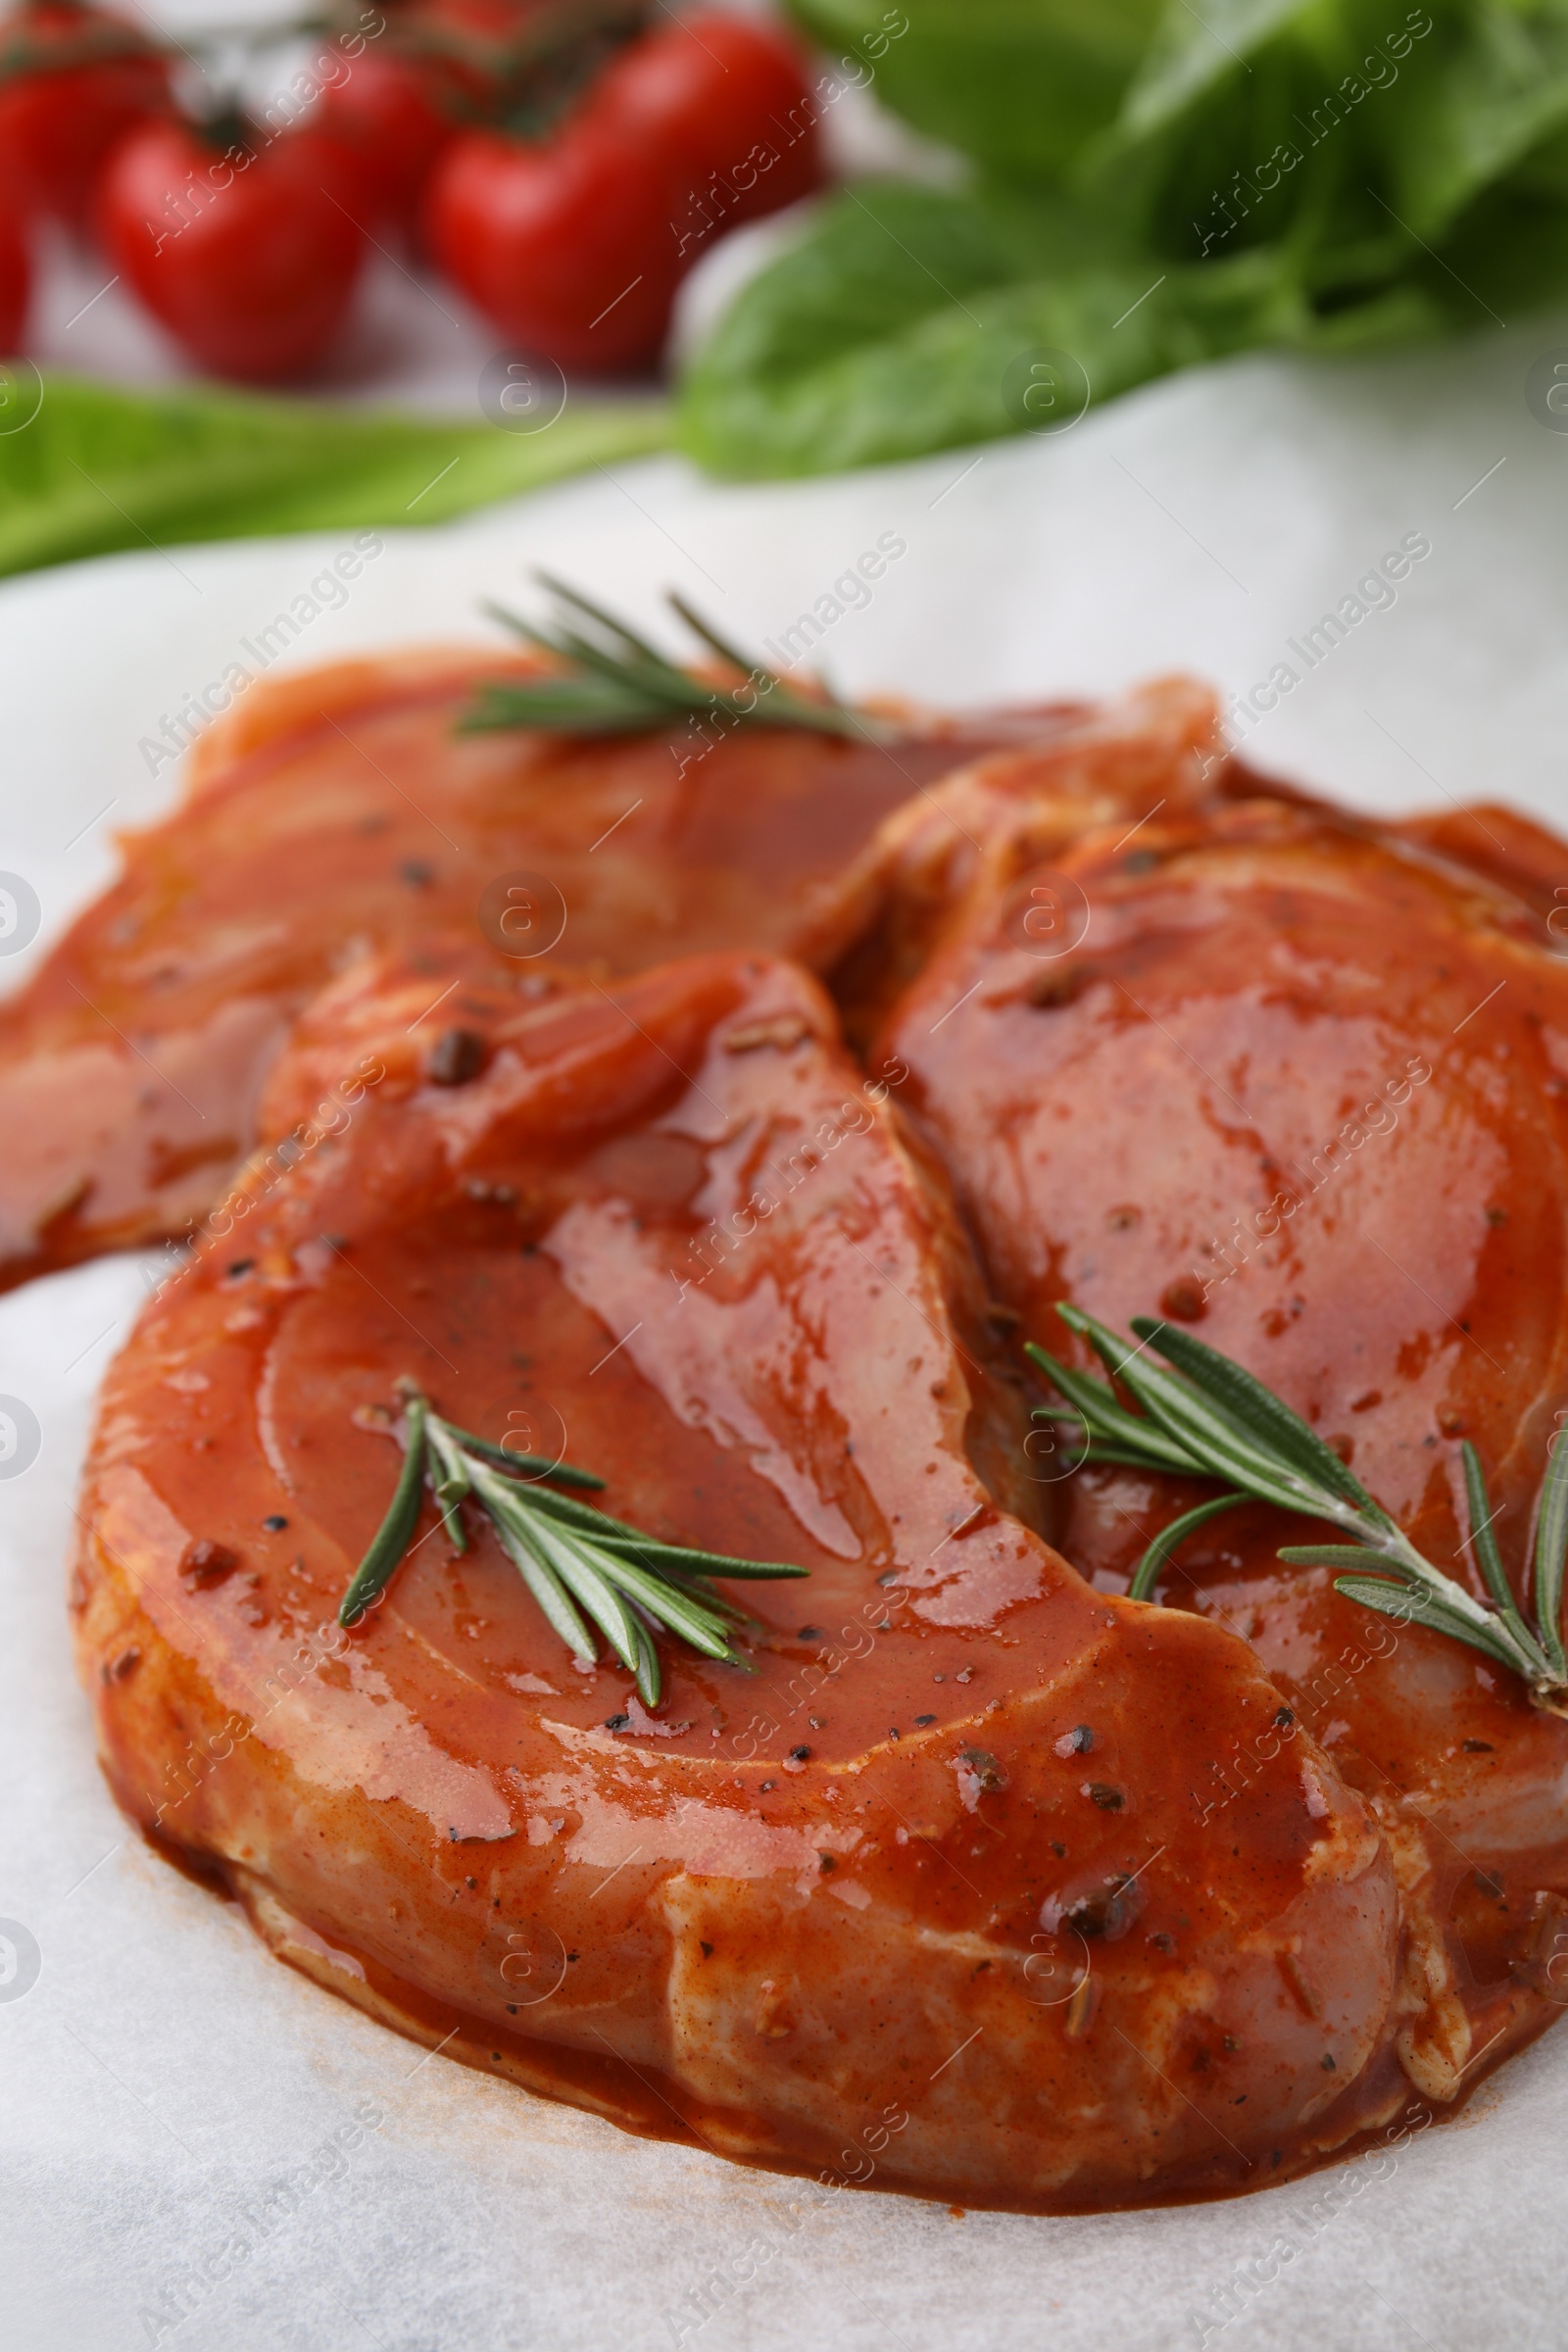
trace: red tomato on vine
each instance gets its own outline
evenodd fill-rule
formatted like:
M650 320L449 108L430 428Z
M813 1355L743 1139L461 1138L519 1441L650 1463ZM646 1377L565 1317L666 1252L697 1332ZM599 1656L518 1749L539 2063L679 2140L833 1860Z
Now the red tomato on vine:
M326 88L311 125L333 137L360 156L368 192L378 219L408 242L415 230L430 172L440 152L454 134L455 124L436 99L432 74L420 60L384 48L368 48L349 66L342 79Z
M795 202L821 184L820 107L809 85L808 59L783 30L709 10L658 30L624 48L596 83L588 106L595 121L644 151L659 152L681 198L671 227L682 260L689 266L705 239Z
M434 173L426 219L428 247L449 276L509 340L589 372L612 372L653 360L662 343L678 272L668 229L669 186L658 162L587 123L577 123L544 143L528 142L486 131L464 134L446 151Z
M428 247L453 280L509 339L565 364L600 373L651 364L663 344L676 286L710 235L795 200L821 179L817 113L801 53L783 33L730 17L707 13L626 43L552 134L532 139L496 130L466 133L447 148L432 179L426 221Z
M30 260L22 221L15 210L0 205L0 360L22 349L31 286Z
M148 125L124 139L108 164L100 193L99 223L106 254L134 293L190 356L216 374L270 382L299 374L320 357L344 323L367 248L360 223L368 208L359 164L339 143L308 127L271 139L253 131L249 142L206 136L187 123L171 122Z
M112 148L130 127L170 108L169 75L165 62L134 26L76 0L32 0L0 23L0 151L24 208L58 218L79 231L90 220L99 173Z
M515 116L526 114L532 127L539 130L576 97L618 46L642 30L652 0L398 0L392 34L402 52L416 59L439 105L466 126L521 127Z

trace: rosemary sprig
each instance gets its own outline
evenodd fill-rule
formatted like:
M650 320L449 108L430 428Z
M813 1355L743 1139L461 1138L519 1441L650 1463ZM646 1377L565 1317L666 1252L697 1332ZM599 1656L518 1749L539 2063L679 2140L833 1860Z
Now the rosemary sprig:
M1077 1308L1058 1304L1057 1313L1085 1338L1143 1411L1128 1410L1108 1383L1067 1367L1032 1342L1026 1350L1067 1400L1070 1411L1037 1406L1035 1419L1074 1423L1087 1459L1220 1480L1228 1491L1183 1514L1148 1545L1130 1587L1131 1597L1148 1600L1162 1567L1183 1539L1217 1513L1250 1498L1337 1525L1352 1542L1282 1547L1282 1561L1339 1568L1335 1591L1400 1623L1415 1622L1461 1642L1524 1678L1537 1706L1568 1715L1568 1669L1561 1625L1565 1555L1568 1551L1568 1446L1551 1453L1542 1488L1534 1570L1535 1624L1528 1623L1508 1585L1493 1530L1493 1512L1480 1460L1469 1442L1463 1446L1471 1551L1492 1600L1489 1607L1425 1558L1329 1446L1278 1397L1240 1365L1183 1331L1152 1317L1133 1318L1136 1348ZM1147 1359L1152 1348L1175 1369L1166 1372Z
M570 733L622 734L656 730L685 716L738 725L803 729L877 742L891 741L897 730L827 696L807 696L720 637L681 597L671 592L667 602L702 643L744 681L734 688L718 687L670 662L655 646L588 598L548 574L535 575L557 601L552 624L538 628L494 604L486 610L528 643L556 657L564 668L534 678L484 683L458 727L464 733L528 728Z
M747 1663L732 1649L729 1636L745 1615L712 1588L710 1579L796 1579L809 1573L798 1565L753 1561L663 1543L542 1482L588 1491L603 1489L603 1479L570 1465L510 1451L438 1416L425 1397L409 1391L405 1404L403 1468L387 1513L340 1603L339 1624L352 1627L384 1590L409 1548L427 1484L455 1549L469 1548L462 1505L468 1501L484 1511L542 1612L573 1655L593 1660L599 1654L589 1620L635 1677L639 1694L650 1710L660 1703L662 1677L652 1634L663 1628L706 1656L736 1666Z

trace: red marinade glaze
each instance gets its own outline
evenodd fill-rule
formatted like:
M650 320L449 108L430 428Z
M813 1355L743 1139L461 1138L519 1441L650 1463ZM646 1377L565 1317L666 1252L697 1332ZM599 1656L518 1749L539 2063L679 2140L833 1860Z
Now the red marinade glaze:
M467 651L368 660L257 684L195 747L188 795L170 817L124 840L124 872L76 921L20 993L0 1005L0 1121L9 1140L0 1178L0 1286L113 1249L188 1235L255 1141L259 1096L292 1020L325 980L363 951L452 928L480 945L548 949L548 960L609 978L678 954L730 946L790 953L820 966L840 956L871 914L875 879L858 863L885 815L911 793L997 744L1061 728L1071 712L1014 711L961 722L915 714L894 745L757 727L713 737L683 721L656 734L611 739L454 732L477 680L517 672L519 663ZM523 914L480 902L519 873L543 880Z
M903 1003L877 1048L910 1065L906 1098L952 1176L997 1296L1020 1317L1019 1335L1087 1364L1053 1308L1069 1299L1122 1330L1134 1314L1164 1314L1245 1364L1322 1433L1433 1561L1484 1594L1465 1547L1460 1442L1472 1439L1490 1476L1498 1544L1517 1592L1527 1594L1532 1504L1568 1399L1568 973L1546 926L1552 901L1540 882L1568 851L1518 823L1476 873L1456 858L1493 816L1384 830L1316 806L1258 800L1117 840L1107 828L1060 858L1090 907L1087 934L1058 957L1028 953L1005 901L980 912ZM1399 1874L1404 2002L1400 2061L1424 2097L1446 2103L1557 2014L1568 1936L1568 1725L1532 1705L1519 1680L1443 1636L1379 1618L1333 1591L1334 1570L1280 1564L1277 1548L1333 1533L1251 1505L1190 1538L1160 1581L1160 1595L1240 1633L1382 1824ZM1106 1466L1062 1478L1058 1542L1101 1591L1124 1591L1152 1535L1213 1488ZM1212 1758L1200 1787L1220 1819L1252 1767L1246 1749Z
M1240 1640L1195 1616L1099 1594L1005 1504L1030 1505L1019 1390L996 1363L973 1265L939 1180L888 1098L842 1054L829 1002L798 966L714 956L532 1004L461 976L443 1017L473 1043L463 1054L412 1019L429 975L391 964L346 979L273 1087L273 1117L312 1102L339 1022L346 1115L280 1163L254 1162L242 1208L151 1305L109 1381L87 1479L75 1624L110 1781L127 1811L236 1890L276 1949L406 2032L624 2124L783 2169L819 2168L968 2203L1058 2211L1230 2192L1300 2170L1402 2113L1394 1873L1386 1838ZM388 1420L403 1376L463 1424L607 1471L606 1505L654 1533L807 1566L808 1581L731 1588L755 1613L749 1677L662 1641L666 1699L650 1719L614 1662L575 1667L483 1524L455 1555L427 1506L385 1600L345 1638L332 1615L398 1475ZM1211 1817L1192 1794L1236 1744L1259 1759L1234 1802Z

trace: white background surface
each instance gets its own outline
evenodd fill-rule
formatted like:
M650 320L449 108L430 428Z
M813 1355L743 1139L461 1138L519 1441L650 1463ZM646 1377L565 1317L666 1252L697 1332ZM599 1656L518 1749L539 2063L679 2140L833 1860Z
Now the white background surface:
M118 1819L95 1770L87 1706L72 1679L63 1603L74 1488L96 1384L142 1293L138 1265L120 1259L0 1299L0 1389L29 1400L45 1431L36 1466L0 1489L0 1911L37 1937L43 1969L24 1998L0 1998L0 2316L18 2352L125 2352L154 2340L199 2351L654 2352L715 2263L756 2269L685 2342L714 2352L1159 2352L1222 2340L1228 2352L1478 2352L1563 2344L1562 2246L1568 2239L1568 2031L1514 2063L1455 2127L1422 2133L1378 2180L1363 2166L1220 2207L1064 2221L968 2215L877 2194L827 2194L634 2138L420 2053L272 1962L233 1912L155 1860ZM544 563L653 622L660 589L676 585L748 641L777 634L885 530L908 541L867 607L834 623L822 652L843 688L898 687L936 702L1110 689L1178 665L1246 688L1405 531L1425 532L1433 554L1250 738L1253 759L1373 808L1500 796L1568 826L1568 440L1538 427L1523 403L1526 367L1568 335L1563 318L1451 351L1331 369L1253 361L1155 387L1055 439L949 455L914 467L794 488L715 489L669 460L624 467L432 533L394 533L340 611L313 623L294 658L479 630L474 605ZM122 557L0 586L0 867L26 874L44 902L42 945L113 869L112 830L170 800L136 748L339 550L332 537ZM263 2243L243 2210L302 2166L365 2099L383 2120ZM1214 2292L1262 2259L1224 2330ZM240 2231L255 2250L226 2279L221 2247Z

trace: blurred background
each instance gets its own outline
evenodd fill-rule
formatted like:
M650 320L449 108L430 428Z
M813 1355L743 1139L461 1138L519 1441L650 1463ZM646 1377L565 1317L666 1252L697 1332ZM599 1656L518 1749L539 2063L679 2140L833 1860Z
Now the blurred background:
M359 520L427 521L611 458L671 445L723 478L819 474L1074 425L1089 408L1176 369L1261 349L1333 357L1487 331L1568 287L1568 0L792 0L788 9L653 0L343 0L301 14L281 0L18 0L0 20L0 572L116 546ZM1547 368L1528 395L1540 424L1568 426L1568 370Z
M503 335L559 364L577 387L655 390L676 305L692 272L741 226L864 172L931 172L934 157L848 73L836 75L827 105L816 92L831 71L767 8L693 9L682 22L652 0L408 0L303 16L270 0L183 0L109 13L46 0L0 20L0 185L26 274L14 258L0 299L6 348L50 367L138 386L214 375L342 401L383 400L473 418L478 378ZM258 178L246 188L234 165L241 145ZM763 141L772 161L747 161Z

